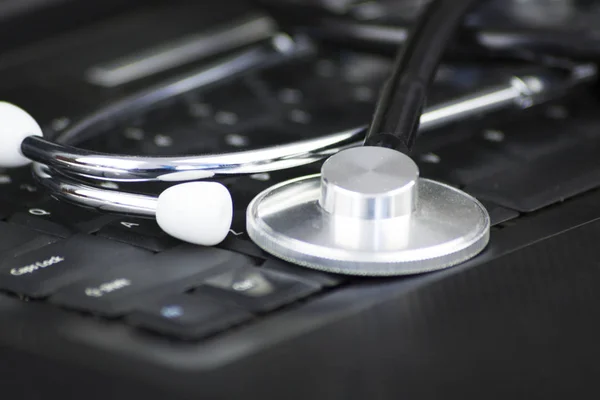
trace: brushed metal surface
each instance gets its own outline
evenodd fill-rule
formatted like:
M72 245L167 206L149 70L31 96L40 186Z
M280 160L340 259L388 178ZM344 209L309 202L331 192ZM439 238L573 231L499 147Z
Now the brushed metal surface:
M342 274L370 276L383 276L421 273L446 268L470 259L484 249L489 240L490 220L486 210L476 199L453 187L426 179L416 178L418 198L412 213L386 218L366 218L348 216L345 209L337 215L334 207L327 211L319 203L323 189L321 173L284 182L262 192L250 204L247 210L247 231L254 242L266 251L278 257L301 266ZM367 192L372 186L372 182L364 185ZM400 187L406 181L399 179ZM388 191L383 196L390 196Z

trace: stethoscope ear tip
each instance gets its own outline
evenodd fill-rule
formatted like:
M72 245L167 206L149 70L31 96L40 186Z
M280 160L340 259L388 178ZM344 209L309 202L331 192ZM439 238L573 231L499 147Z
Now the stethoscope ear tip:
M0 102L0 167L9 168L25 166L31 162L28 158L24 157L21 151L21 144L26 137L31 136L43 136L41 128L32 116L22 109L12 104L5 102Z
M233 204L231 195L225 186L216 182L187 182L170 187L161 193L158 198L156 213L156 220L161 229L171 236L189 243L205 246L213 246L223 241L230 231L233 214Z

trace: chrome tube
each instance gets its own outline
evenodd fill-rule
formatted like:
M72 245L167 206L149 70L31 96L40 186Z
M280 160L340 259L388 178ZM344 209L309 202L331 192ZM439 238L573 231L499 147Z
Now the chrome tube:
M233 175L253 174L291 168L312 163L328 157L343 149L362 145L367 125L313 139L248 151L219 154L177 157L148 157L126 156L99 153L62 145L37 137L29 137L23 142L22 150L25 155L38 163L45 164L65 175L79 176L97 180L124 182L158 181L179 182ZM586 64L576 68L568 79L556 73L546 72L534 75L512 77L506 83L490 87L442 104L426 109L421 118L420 132L471 117L512 106L522 108L545 101L578 83L589 81L596 77L596 67ZM103 119L97 116L107 115L106 109L79 124L84 128L95 126L90 121L98 122ZM156 93L155 97L166 98L166 93ZM143 96L140 101L147 102ZM67 134L62 139L71 135Z
M37 181L56 199L87 208L93 209L97 211L104 212L132 215L142 217L154 217L156 212L157 200L157 196L137 194L101 188L84 184L52 170L44 165L36 163L33 167L33 171Z

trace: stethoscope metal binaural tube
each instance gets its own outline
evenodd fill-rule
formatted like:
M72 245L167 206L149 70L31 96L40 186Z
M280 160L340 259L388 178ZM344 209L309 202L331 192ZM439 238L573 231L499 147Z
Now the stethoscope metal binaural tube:
M64 174L96 180L122 182L162 181L167 182L179 182L235 175L256 174L301 166L321 160L345 148L361 145L364 138L366 126L360 126L355 128L312 139L254 150L223 154L174 157L148 157L126 156L98 153L65 145L39 137L33 136L25 139L22 145L22 153L36 162L47 165L52 170L61 170ZM596 75L595 65L583 64L575 68L566 79L558 73L548 71L530 75L509 77L506 83L495 85L427 109L421 117L420 131L425 131L469 117L511 106L526 107L540 102L575 85L592 80ZM57 140L64 142L73 137L79 138L71 132L85 134L86 127L95 127L97 122L114 110L124 110L120 103L116 103L108 110L103 110L85 120ZM165 86L153 96L162 100L181 92L172 88L182 86L180 81ZM145 107L150 104L145 94L138 99L127 99L127 104L143 102ZM195 87L200 83L206 84L204 80L196 77ZM190 90L189 81L186 89Z
M33 148L39 156L33 168L35 178L55 197L68 202L100 211L150 217L155 216L157 197L107 189L102 187L83 183L76 178L81 176L108 181L160 181L191 180L228 175L254 174L290 168L316 162L345 149L362 145L366 127L364 126L314 139L257 150L218 155L191 157L173 157L159 158L127 157L95 154L84 150L72 148L67 152L64 147L42 139L32 138L27 140L36 142ZM497 85L429 108L422 114L420 130L424 131L467 118L511 106L527 107L546 99L578 83L589 81L596 76L596 68L590 65L582 65L573 71L570 79L562 79L550 73L518 77L514 76L505 85ZM177 170L184 165L185 169Z
M156 216L157 203L158 201L157 196L153 196L106 189L100 187L88 185L55 171L50 171L49 167L38 163L33 164L33 171L37 181L55 198L72 204L102 212L116 213L149 218Z

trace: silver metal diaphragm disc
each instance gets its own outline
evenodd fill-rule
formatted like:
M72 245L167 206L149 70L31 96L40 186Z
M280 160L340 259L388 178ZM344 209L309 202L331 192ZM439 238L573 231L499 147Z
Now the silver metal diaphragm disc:
M368 276L389 276L421 273L446 268L468 260L483 250L489 241L490 220L487 211L475 198L453 187L427 179L417 178L418 200L412 213L389 218L377 219L357 218L329 213L319 203L321 192L321 175L317 174L280 183L260 193L250 204L247 210L247 231L252 240L261 248L277 257L295 264L319 270L342 274Z

